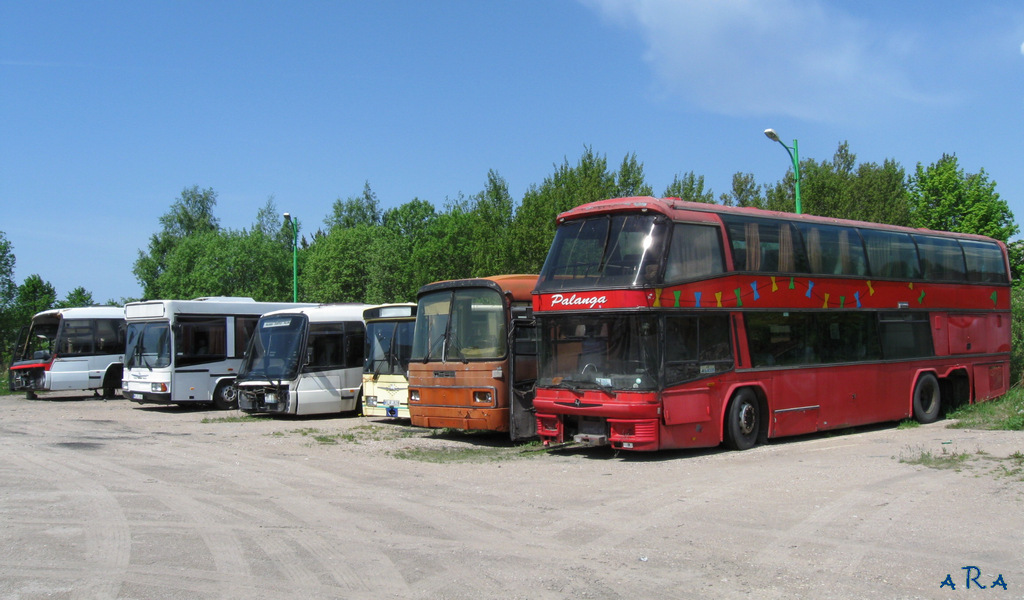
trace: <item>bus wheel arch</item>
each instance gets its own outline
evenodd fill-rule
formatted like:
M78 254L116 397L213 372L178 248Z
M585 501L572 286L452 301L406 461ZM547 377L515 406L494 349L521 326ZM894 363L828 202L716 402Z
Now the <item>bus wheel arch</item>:
M123 372L123 364L111 364L107 369L102 380L102 390L103 398L112 398L116 397L116 390L122 388Z
M237 399L234 388L234 379L223 379L217 383L212 398L212 403L215 408L221 410L229 410L237 408Z
M912 413L915 420L922 424L926 424L934 422L939 418L942 405L941 387L938 379L933 372L927 371L919 374L914 386L912 397Z
M740 387L732 392L724 417L723 428L723 438L727 447L734 450L746 450L767 439L767 404L763 395L756 387Z

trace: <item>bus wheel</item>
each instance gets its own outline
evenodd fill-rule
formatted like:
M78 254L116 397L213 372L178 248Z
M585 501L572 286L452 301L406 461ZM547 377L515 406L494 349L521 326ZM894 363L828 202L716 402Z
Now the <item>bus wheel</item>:
M730 404L726 417L725 440L728 447L735 450L745 450L755 446L759 435L761 415L759 403L755 393L746 387L735 394Z
M225 381L218 384L213 395L213 404L216 409L222 410L237 409L237 399L235 396L234 389L231 382Z
M939 383L935 376L929 372L920 376L915 386L913 394L913 416L920 423L925 424L934 422L938 419L941 406L941 396Z

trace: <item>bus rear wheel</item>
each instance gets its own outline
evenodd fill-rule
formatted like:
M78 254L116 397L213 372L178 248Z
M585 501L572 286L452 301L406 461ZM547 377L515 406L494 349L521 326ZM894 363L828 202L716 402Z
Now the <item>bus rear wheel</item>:
M757 442L760 431L760 406L756 394L748 388L737 392L730 403L726 418L725 440L728 447L735 450L745 450L754 446Z
M913 416L919 423L926 424L936 421L939 417L941 406L941 389L938 381L932 373L924 373L918 379L913 392Z

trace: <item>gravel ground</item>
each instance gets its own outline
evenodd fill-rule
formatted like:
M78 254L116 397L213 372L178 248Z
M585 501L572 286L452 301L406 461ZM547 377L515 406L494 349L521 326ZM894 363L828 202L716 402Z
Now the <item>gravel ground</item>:
M892 425L784 440L742 452L710 450L618 455L606 449L523 451L492 435L438 435L382 419L357 418L228 420L239 413L142 406L125 401L52 394L30 401L19 395L0 397L0 599L45 598L245 598L250 600L292 598L541 598L1024 598L1024 433L946 429L946 422L901 430ZM958 468L933 468L912 462L924 456Z

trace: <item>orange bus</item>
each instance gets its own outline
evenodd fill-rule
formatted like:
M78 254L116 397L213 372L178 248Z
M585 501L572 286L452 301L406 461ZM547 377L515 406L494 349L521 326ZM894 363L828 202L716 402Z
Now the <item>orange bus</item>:
M584 205L559 215L555 238L538 282L533 306L539 334L539 371L535 401L539 435L545 443L575 442L635 450L717 446L746 449L765 439L913 417L924 424L936 420L947 407L995 398L1008 390L1010 341L1010 277L1005 245L986 237L646 197L605 200Z
M513 440L535 437L536 421L532 407L533 391L537 373L536 330L531 313L531 293L537 281L537 275L503 275L485 278L445 281L428 284L419 290L409 372L409 407L411 423L416 426L470 430L508 431Z

